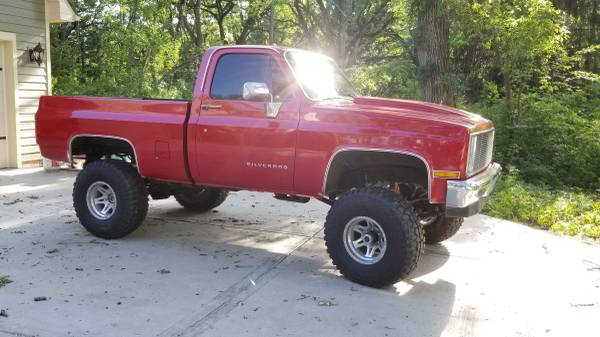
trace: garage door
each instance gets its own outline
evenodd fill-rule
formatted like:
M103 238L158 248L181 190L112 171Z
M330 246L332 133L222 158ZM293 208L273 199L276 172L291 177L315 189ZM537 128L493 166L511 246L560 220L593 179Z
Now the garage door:
M8 151L7 128L7 115L6 102L5 79L5 74L4 67L5 69L4 58L4 45L0 40L0 168L4 168L8 166Z

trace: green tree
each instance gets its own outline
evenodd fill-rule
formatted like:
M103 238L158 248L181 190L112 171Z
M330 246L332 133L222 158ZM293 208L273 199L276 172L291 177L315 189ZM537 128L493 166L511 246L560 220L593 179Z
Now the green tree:
M422 80L422 91L421 100L448 105L454 105L454 96L451 89L450 74L449 40L450 12L447 0L417 0L412 2L412 9L415 13L416 19L416 27L414 31L415 39L415 45L419 74Z

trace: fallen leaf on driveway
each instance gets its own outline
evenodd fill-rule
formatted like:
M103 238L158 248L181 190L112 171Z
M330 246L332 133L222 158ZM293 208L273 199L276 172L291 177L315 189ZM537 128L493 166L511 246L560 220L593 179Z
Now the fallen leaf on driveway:
M318 296L313 296L313 300L317 305L322 306L337 306L337 304L331 300L323 298L317 297Z
M320 306L337 306L337 303L333 302L334 298L328 299L316 296L310 296L302 294L295 300L303 300L308 298L312 298L312 299L315 303L316 304Z
M14 282L8 278L10 277L8 276L0 276L0 288L2 288L4 286L9 285L7 284Z
M16 199L8 202L4 202L3 205L12 205L16 204L20 202L23 202L23 200L19 198Z

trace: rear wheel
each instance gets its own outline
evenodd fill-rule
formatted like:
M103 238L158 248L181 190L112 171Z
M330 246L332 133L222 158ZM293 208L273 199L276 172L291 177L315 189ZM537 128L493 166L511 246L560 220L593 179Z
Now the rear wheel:
M343 275L349 279L358 283L374 287L383 287L394 283L406 277L415 269L422 253L424 241L423 230L411 205L400 195L384 188L372 187L351 190L340 197L333 205L328 214L325 226L325 240L328 252L333 262Z
M84 228L94 235L106 239L111 239L123 237L138 228L147 214L148 206L148 196L144 181L133 167L125 162L112 160L98 160L87 164L79 174L74 184L73 195L74 208L77 216Z
M425 237L425 242L428 244L433 244L441 242L448 239L458 232L463 222L464 218L460 217L446 217L441 215L434 219L430 219L430 223L424 225Z
M175 194L175 198L180 205L187 209L198 212L204 212L217 207L225 201L229 191L222 189L206 187L198 190L182 192Z

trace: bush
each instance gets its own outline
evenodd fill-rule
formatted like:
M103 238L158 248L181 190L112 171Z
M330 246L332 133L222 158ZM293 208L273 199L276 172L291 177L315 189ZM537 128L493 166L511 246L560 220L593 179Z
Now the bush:
M420 95L420 88L418 80L416 76L416 66L409 60L399 58L394 60L386 62L357 66L347 69L347 74L350 80L360 94L365 95L379 97L400 97L404 99L418 99Z
M496 217L522 222L542 229L546 229L558 234L573 236L579 235L584 237L596 239L600 238L600 195L579 190L554 190L546 186L526 183L520 179L518 171L513 167L509 167L506 174L501 178L491 198L484 209L484 213Z
M495 159L505 165L513 165L519 168L521 178L527 182L544 184L559 188L564 186L582 188L592 192L600 187L600 83L595 82L575 91L543 94L531 93L521 97L517 111L509 112L501 100L491 98L487 103L471 106L470 110L479 112L494 121L496 128Z

